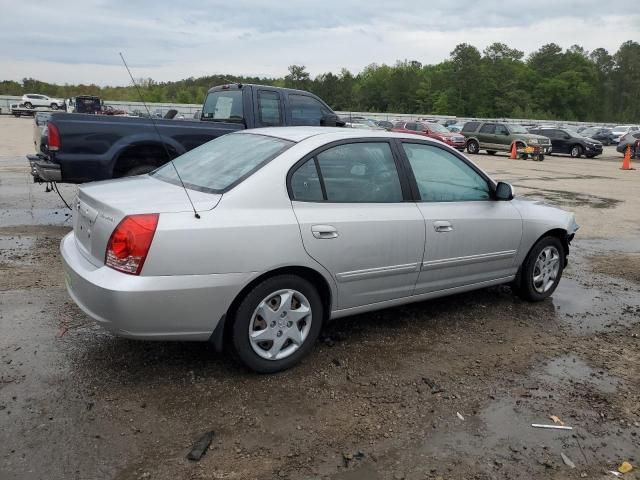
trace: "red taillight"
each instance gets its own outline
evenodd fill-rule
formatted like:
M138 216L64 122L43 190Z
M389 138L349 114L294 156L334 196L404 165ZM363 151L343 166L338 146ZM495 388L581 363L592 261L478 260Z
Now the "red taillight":
M105 260L106 265L116 270L129 274L138 275L141 271L153 239L157 226L159 214L139 214L125 217L118 225L112 233L107 246Z
M47 127L48 131L48 147L49 151L58 151L60 147L60 136L59 131L55 124L49 123Z

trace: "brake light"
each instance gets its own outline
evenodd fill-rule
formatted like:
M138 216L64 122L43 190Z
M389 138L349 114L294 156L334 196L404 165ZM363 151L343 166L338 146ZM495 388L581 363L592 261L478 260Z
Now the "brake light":
M118 225L112 233L108 242L105 257L105 264L110 267L121 272L136 275L140 273L151 245L157 226L159 214L140 214L125 217Z
M49 123L47 127L48 131L48 147L49 151L58 151L61 145L59 131L55 124Z

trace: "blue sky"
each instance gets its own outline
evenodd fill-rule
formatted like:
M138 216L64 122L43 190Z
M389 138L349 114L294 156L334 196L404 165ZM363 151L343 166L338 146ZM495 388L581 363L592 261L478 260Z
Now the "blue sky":
M117 53L123 51L137 77L151 77L157 80L173 80L216 73L283 76L291 63L303 64L314 75L343 68L356 72L371 63L393 63L399 59L417 60L423 63L436 63L445 59L456 44L466 42L482 48L498 40L528 53L546 43L555 42L566 48L577 43L589 50L602 46L613 53L624 40L640 40L640 13L636 0L584 1L551 0L521 1L488 0L480 1L455 0L441 1L368 0L278 1L239 0L182 2L173 0L138 1L70 0L59 2L31 0L0 0L0 79L18 79L29 77L60 83L87 83L121 85L129 83Z

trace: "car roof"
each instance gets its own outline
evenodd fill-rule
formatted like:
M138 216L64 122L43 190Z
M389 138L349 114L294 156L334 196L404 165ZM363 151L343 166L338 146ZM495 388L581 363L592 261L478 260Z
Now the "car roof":
M370 130L339 127L323 127L296 126L292 127L270 127L238 131L237 134L257 134L271 136L295 142L300 142L310 137L325 136L327 142L345 139L364 138L404 138L425 140L424 136L408 133L391 132L383 130Z

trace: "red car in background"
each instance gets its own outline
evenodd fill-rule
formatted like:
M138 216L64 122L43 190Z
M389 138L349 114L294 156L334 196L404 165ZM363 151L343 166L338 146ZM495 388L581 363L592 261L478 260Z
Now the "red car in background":
M452 133L447 128L440 124L428 122L397 122L391 131L405 133L411 133L424 136L441 141L454 148L460 151L464 150L466 141L464 136L458 133Z

